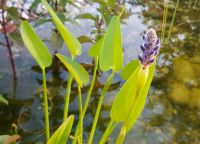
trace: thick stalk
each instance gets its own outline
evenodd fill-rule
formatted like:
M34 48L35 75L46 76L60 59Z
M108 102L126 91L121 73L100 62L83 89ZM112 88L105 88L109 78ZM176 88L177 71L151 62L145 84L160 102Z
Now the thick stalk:
M122 144L126 135L126 128L125 124L123 124L119 135L117 139L116 144Z
M82 110L82 102L81 89L79 85L78 88L78 96L79 110L79 118L80 124L78 128L79 128L79 138L80 144L82 144L82 140L83 126L83 117L82 113L83 115Z
M98 66L98 56L95 60L95 65L94 69L91 83L90 87L88 91L88 93L85 100L83 109L82 118L83 116L82 120L83 120L88 106L92 91L95 83L97 70ZM81 121L79 120L75 134L75 137L77 137L79 133L79 128L78 128L80 124ZM72 144L76 144L76 140L78 139L74 139Z
M177 0L176 6L174 11L172 19L168 33L167 42L169 40L171 33L173 27L176 14L176 13L179 3L180 0Z
M42 69L43 83L43 91L44 105L45 120L46 137L46 141L48 141L50 138L49 121L48 106L47 90L46 85L46 80L45 69Z
M71 74L69 73L68 81L67 86L66 94L65 99L64 111L63 120L64 122L66 120L68 116L69 102L71 90L71 86L73 78Z
M97 108L94 119L92 127L89 138L88 143L88 144L92 144L92 142L94 134L98 120L101 108L103 101L103 100L108 89L111 83L115 73L114 72L113 70L111 74L112 75L110 75L105 84L101 95L99 99L98 105Z

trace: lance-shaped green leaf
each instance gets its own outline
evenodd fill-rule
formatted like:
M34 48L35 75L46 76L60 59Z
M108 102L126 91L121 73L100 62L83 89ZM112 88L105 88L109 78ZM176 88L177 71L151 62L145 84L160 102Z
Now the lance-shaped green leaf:
M104 37L103 37L100 39L89 49L88 54L88 55L92 57L96 57L99 56L101 47L104 39Z
M82 86L83 85L88 84L89 80L89 76L87 72L82 65L81 65L75 61L68 57L57 53L56 56L61 60L68 70L79 85L81 88Z
M4 104L8 105L8 101L2 96L0 94L0 103L4 103Z
M127 127L127 131L129 131L132 127L137 119L140 115L144 107L146 100L147 95L153 79L155 67L156 66L156 62L153 62L155 63L151 65L149 69L148 76L145 84L143 88L140 92L139 97L138 95L136 102L135 100L134 105L131 110L128 118L125 123L126 127Z
M61 34L62 37L67 46L68 47L71 54L71 55L76 56L76 55L80 55L82 51L81 46L79 42L75 36L67 29L61 21L53 10L50 6L46 1L47 0L42 0L42 2L45 6L48 11L52 17L57 28Z
M127 117L128 119L130 109L132 108L131 106L133 101L135 101L136 97L137 84L139 73L141 66L138 66L136 70L134 72L124 84L120 90L118 94L117 94L113 103L111 111L110 116L113 121L122 122L126 121Z
M122 67L123 55L122 48L121 31L119 18L115 16L113 16L110 22L105 35L100 52L100 67L102 71L107 71L111 69L115 71L119 71Z
M62 124L55 132L47 143L48 144L66 144L66 143L71 131L74 119L74 116L72 115L70 116L68 116L70 117L66 119Z
M121 76L123 80L127 80L136 69L139 65L139 61L137 60L133 60L127 64L123 69L121 73Z
M52 58L50 53L48 49L36 34L33 29L27 21L22 21L21 24L21 32L22 38L27 48L37 62L39 66L43 69L51 65L52 63Z

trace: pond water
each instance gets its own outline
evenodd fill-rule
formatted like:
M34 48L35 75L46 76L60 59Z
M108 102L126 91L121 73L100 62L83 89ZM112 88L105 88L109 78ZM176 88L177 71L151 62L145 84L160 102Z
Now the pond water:
M170 0L169 5L165 40L161 47L161 51L159 55L156 71L144 110L132 129L127 135L124 144L200 144L200 46L200 2L196 0L180 0L171 32L169 36L169 29L177 0ZM39 68L31 56L23 46L19 48L13 45L12 50L16 67L17 77L16 90L13 94L13 75L7 50L4 46L1 46L0 59L0 92L9 102L9 106L0 105L0 134L10 134L12 122L18 125L18 132L22 137L22 143L31 143L38 144L43 142L45 137L44 130L42 95L42 76ZM135 59L140 52L139 45L143 43L141 34L150 27L154 27L160 37L162 23L163 3L161 0L150 1L142 0L131 0L129 1L122 1L126 6L126 14L123 18L122 25L122 34L124 54L124 65L128 63L130 60ZM50 110L50 119L51 129L54 130L62 122L63 104L68 74L60 62L54 59L54 64L47 71L47 82ZM113 100L120 87L124 82L120 77L120 72L115 77L104 101L94 142L97 143L109 121L109 112ZM103 86L110 72L104 73L99 72L84 122L84 139L88 139L88 133L90 130L99 97ZM66 12L67 17L73 18L79 14L90 13L93 15L100 14L98 10L103 6L91 1L79 1L80 11L72 6L67 7ZM69 28L77 37L85 35L91 38L95 38L95 34L90 33L95 29L93 20L77 19L78 25L70 23L65 23ZM91 45L90 43L82 43L83 53L81 56L77 57L77 61L81 62L88 71L92 74L93 68L92 59L87 56L87 52ZM52 24L47 23L37 27L36 31L43 40L45 40L48 47L54 52L50 44ZM78 120L78 115L77 86L74 81L72 86L69 113L76 114L76 124ZM58 51L64 54L68 54L67 48L63 45ZM118 131L115 131L109 140L109 143L114 143L113 138L117 137ZM83 87L83 99L85 98L89 86ZM1 35L0 39L4 42L4 37ZM117 6L123 6L120 4L116 3ZM35 20L31 22L34 24Z

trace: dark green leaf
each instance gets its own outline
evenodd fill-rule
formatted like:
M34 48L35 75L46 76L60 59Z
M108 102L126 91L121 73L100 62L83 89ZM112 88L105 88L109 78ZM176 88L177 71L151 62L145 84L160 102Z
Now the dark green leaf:
M11 7L7 9L8 15L8 17L14 20L19 20L19 14L17 8Z
M86 14L81 14L75 17L75 19L90 19L95 21L96 20L96 16L95 18L91 13L84 13Z
M36 20L34 24L34 27L37 27L45 23L52 22L52 19L41 18L37 20Z
M79 42L82 43L93 43L93 42L89 37L85 36L82 36L78 37Z
M13 32L8 34L9 37L12 41L16 47L21 48L23 45L23 41L20 34L17 32Z
M51 37L51 42L50 40L51 44L51 45L54 50L58 50L58 49L62 48L63 42L63 40L60 34L60 33L53 31Z

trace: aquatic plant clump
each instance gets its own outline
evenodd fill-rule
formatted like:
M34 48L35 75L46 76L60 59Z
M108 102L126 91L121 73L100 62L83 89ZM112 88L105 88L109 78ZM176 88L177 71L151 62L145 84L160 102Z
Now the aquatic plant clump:
M153 63L155 59L158 54L160 47L160 40L157 36L155 29L152 28L147 31L146 36L143 36L144 44L142 45L140 45L140 50L141 48L142 54L137 56L139 57L138 58L140 62L143 66L143 68L146 68Z

